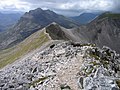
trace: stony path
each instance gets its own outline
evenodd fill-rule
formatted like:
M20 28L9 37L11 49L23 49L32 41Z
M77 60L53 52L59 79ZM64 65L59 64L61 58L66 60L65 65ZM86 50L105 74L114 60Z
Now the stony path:
M38 50L38 51L32 54L28 54L30 55L26 58L23 58L23 59L8 66L3 69L0 70L0 90L80 90L84 89L85 90L119 90L117 85L115 81L115 79L119 80L119 72L120 66L119 68L120 59L116 56L118 55L114 53L110 50L106 48L102 50L92 46L92 45L87 44L87 45L74 44L69 42L63 42L61 43L55 43L49 44L47 48L43 50L43 47L41 50L43 51ZM101 58L106 58L107 61L103 62ZM115 71L117 68L117 74ZM110 68L107 70L108 66ZM107 66L105 65L107 62Z

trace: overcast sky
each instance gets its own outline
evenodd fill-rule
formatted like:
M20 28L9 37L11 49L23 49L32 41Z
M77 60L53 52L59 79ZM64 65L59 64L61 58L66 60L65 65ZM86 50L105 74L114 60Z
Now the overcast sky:
M6 12L25 12L31 10L32 10L39 7L43 9L49 9L61 14L74 16L75 15L79 15L80 13L87 12L96 12L107 11L120 12L120 0L0 0L0 11L3 12L3 11Z

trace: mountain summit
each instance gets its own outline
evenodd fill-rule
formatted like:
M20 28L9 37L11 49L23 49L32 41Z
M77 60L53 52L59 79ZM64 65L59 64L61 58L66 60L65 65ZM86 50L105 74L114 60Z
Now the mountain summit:
M13 46L22 41L30 35L46 26L53 22L55 22L59 24L64 27L69 28L76 27L78 24L72 20L68 18L61 15L59 15L52 11L48 10L43 10L40 8L36 8L38 9L32 10L30 11L25 13L20 19L16 25L12 28L10 29L12 30L8 30L0 35L0 49L1 49Z
M24 22L25 25L27 21L28 24L28 22L35 23L41 26L42 28L53 22L55 22L66 28L70 28L78 25L77 24L77 23L71 19L61 15L59 15L54 12L50 10L43 10L40 8L36 8L38 9L32 10L26 13L21 17L20 21L21 22L19 23ZM23 21L28 20L25 22Z

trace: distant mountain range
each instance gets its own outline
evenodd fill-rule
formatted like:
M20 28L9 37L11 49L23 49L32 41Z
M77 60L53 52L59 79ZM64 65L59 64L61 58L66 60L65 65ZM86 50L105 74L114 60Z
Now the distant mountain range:
M8 29L8 28L16 23L17 23L17 22L20 18L22 15L23 14L15 13L10 14L0 13L0 32L5 30Z
M81 24L86 24L93 20L94 19L101 14L98 13L83 13L78 16L71 17L72 19Z
M73 20L64 16L56 14L55 12L48 10L42 10L41 8L37 8L37 9L29 11L30 12L27 12L23 15L15 26L9 30L8 30L0 35L0 49L15 45L16 44L20 42L30 35L46 26L51 23L54 22L55 22L62 26L66 28L70 28L74 27L79 26L79 23L77 23Z

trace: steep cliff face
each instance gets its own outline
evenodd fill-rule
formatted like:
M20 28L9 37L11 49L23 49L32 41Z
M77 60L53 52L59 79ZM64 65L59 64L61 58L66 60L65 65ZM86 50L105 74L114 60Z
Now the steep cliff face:
M0 89L4 90L4 89L25 90L36 90L34 89L43 90L104 90L102 89L109 90L119 90L120 84L119 85L120 79L120 56L110 49L106 47L102 49L98 48L91 44L84 44L69 42L64 42L56 44L52 44L46 48L42 51L40 50L36 52L25 57L19 61L16 62L0 70Z

